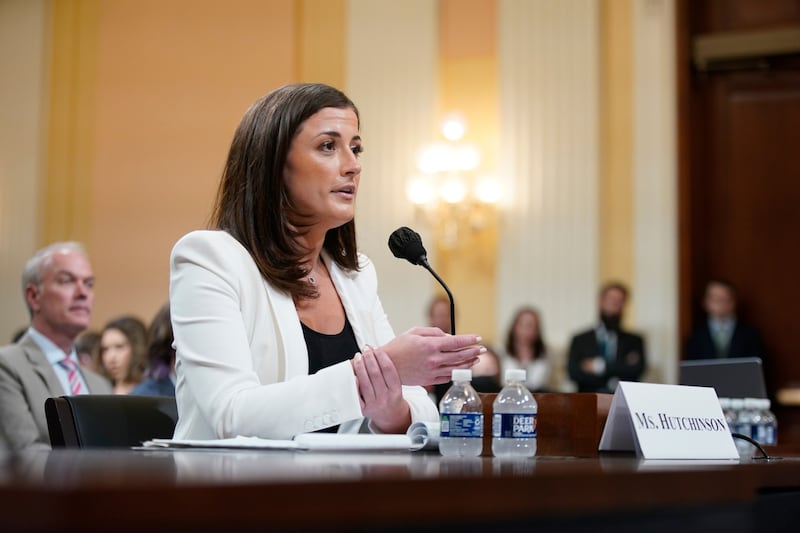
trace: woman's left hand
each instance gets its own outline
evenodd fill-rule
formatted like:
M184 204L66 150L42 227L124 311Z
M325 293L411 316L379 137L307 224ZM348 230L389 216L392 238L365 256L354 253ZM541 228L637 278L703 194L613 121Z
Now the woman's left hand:
M392 361L386 352L379 348L367 347L362 353L355 356L352 363L357 380L362 411L364 416L369 418L376 428L386 433L400 433L405 432L411 422L410 409L402 394L402 384L398 373Z

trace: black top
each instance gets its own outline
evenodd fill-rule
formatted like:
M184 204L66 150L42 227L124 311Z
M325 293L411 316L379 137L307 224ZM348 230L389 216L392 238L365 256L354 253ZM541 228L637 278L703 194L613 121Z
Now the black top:
M326 367L348 360L354 356L359 350L350 322L345 315L344 329L339 333L331 335L321 333L311 329L301 322L304 337L308 352L309 374L313 374ZM337 432L339 426L335 425L318 431L320 432Z
M344 329L339 333L330 335L318 332L301 323L308 354L309 366L309 374L314 374L324 368L350 359L360 350L358 346L349 320L345 317Z

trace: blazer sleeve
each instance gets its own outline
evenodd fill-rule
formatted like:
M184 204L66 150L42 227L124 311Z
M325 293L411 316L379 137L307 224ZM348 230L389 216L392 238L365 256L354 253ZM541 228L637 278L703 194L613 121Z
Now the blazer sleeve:
M602 382L596 375L585 372L581 365L584 360L591 359L598 356L593 343L593 333L582 333L574 336L571 340L568 355L568 371L570 378L580 386L586 387L591 386L595 387L599 386Z
M618 356L611 370L615 376L624 381L639 381L646 368L646 360L645 343L643 337L634 334L624 333L624 340L624 346L620 346ZM620 339L621 344L623 340Z
M299 375L285 379L285 351L296 348L287 345L277 324L281 321L268 298L261 298L251 293L267 289L246 251L224 232L193 232L177 243L171 257L170 299L179 377L177 396L180 417L176 435L185 438L227 438L239 435L279 439L288 439L299 433L320 429L362 416L355 378L349 360L329 367L313 375ZM210 435L201 435L189 428L193 424L210 427ZM252 340L258 336L268 339L259 345ZM270 376L262 382L261 376Z
M28 402L21 378L15 368L9 361L6 353L0 353L0 446L12 450L50 449L49 441L45 440L37 424ZM44 412L44 399L40 408ZM31 396L40 396L35 393Z

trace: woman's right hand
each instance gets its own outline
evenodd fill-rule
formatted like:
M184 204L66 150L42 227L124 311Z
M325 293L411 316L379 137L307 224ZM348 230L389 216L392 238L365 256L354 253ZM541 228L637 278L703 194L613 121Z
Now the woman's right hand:
M450 335L435 327L415 327L396 337L382 347L394 363L403 385L430 385L450 382L452 369L470 369L477 361L480 354L486 352L486 348L480 345L481 337L474 335Z

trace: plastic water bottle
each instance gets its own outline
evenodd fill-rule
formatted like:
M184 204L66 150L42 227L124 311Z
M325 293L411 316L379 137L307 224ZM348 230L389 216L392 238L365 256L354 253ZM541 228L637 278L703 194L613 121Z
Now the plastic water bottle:
M456 369L452 371L453 384L440 401L440 420L441 424L439 449L442 456L469 457L479 456L482 451L482 442L484 421L482 403L476 391L471 385L472 372L468 369Z
M768 398L763 400L765 409L764 418L766 428L766 438L764 444L774 446L778 444L778 425L776 416L771 410L771 402Z
M775 416L771 409L771 401L768 399L759 399L759 432L756 440L761 444L771 446L777 445L777 421Z
M732 432L743 434L749 437L749 420L745 421L747 417L744 408L744 398L733 398L731 401L731 406L733 417L733 423Z
M737 432L745 436L755 439L756 435L753 432L753 426L757 413L756 408L759 400L752 398L745 398L742 400L742 406L737 418ZM737 438L736 443L740 457L751 457L755 448L748 442Z
M765 424L762 399L752 398L754 399L745 399L746 403L750 400L752 414L751 417L751 426L750 434L753 439L760 444L764 444L766 433L766 428Z
M493 455L497 457L521 457L525 458L535 456L537 448L537 422L538 404L525 385L526 373L525 369L508 369L505 374L506 385L497 396L493 404L492 445Z

